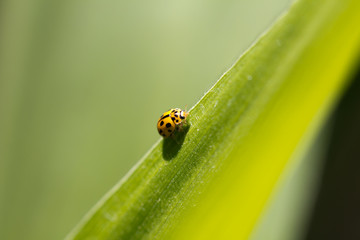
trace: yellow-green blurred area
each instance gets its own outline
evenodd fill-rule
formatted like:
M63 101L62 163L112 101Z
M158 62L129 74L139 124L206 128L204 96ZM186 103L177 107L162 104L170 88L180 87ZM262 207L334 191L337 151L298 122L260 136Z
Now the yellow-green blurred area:
M119 1L105 0L75 1L71 0L59 1L32 0L20 1L1 1L0 20L0 229L0 239L62 239L79 221L82 217L139 159L159 138L155 127L158 116L171 107L191 108L239 56L290 4L291 0L193 1Z

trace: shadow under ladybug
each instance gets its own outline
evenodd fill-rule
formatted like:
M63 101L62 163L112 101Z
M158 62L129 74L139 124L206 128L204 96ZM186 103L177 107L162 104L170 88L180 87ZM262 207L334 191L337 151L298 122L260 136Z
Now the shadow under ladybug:
M185 139L186 135L189 130L190 126L188 123L183 125L179 131L175 131L171 137L165 138L164 137L162 149L163 147L163 158L168 161L174 158L178 153L182 146Z

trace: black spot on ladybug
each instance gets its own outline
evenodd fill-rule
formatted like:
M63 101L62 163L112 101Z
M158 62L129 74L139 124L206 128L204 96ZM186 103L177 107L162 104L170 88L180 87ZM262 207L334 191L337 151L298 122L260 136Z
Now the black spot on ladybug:
M166 125L167 128L171 127L171 125L172 124L168 123Z
M160 126L163 126L164 122L165 121L161 121L160 124Z
M166 115L163 115L160 120L161 120L170 116L170 114Z
M181 119L185 119L185 117L181 115L180 117Z
M171 129L167 129L169 130L167 131L171 133L173 131Z
M175 119L175 117L170 118L174 121Z
M180 120L176 120L176 123L180 122L178 121Z
M163 134L161 133L163 132L160 128L159 133L159 134Z

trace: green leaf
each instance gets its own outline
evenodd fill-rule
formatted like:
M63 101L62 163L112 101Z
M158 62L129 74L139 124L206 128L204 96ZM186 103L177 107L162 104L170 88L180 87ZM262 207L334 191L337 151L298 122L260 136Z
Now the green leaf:
M90 212L68 237L69 239L248 239L279 179L287 167L295 163L305 153L346 84L346 77L358 52L360 36L360 29L357 23L360 22L360 2L356 0L302 0L294 3L290 10L275 23L267 33L262 36L206 94L191 110L186 128L175 135L175 139L160 140L116 187L112 189Z

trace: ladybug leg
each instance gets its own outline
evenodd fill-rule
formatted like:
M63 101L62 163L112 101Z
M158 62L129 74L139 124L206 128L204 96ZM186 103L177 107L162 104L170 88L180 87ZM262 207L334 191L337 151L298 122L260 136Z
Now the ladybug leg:
M179 123L178 125L176 125L179 131L181 132L183 129L183 122Z

